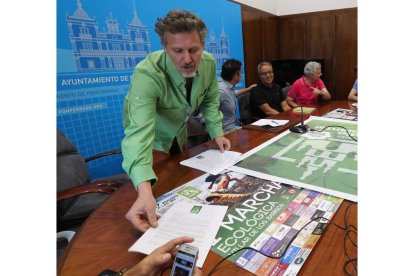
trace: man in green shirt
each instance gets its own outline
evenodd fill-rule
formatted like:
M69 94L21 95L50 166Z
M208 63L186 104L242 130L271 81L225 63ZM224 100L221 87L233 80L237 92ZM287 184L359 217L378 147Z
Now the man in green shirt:
M123 121L125 129L125 136L122 142L122 150L124 159L122 166L130 177L138 192L138 198L125 216L137 230L144 232L151 227L157 227L157 218L155 213L156 203L152 193L151 184L155 183L157 178L152 168L153 162L152 149L172 154L183 149L187 139L186 121L191 113L198 108L202 111L210 137L216 142L221 152L230 149L230 141L223 137L222 122L222 114L219 110L219 99L216 75L216 63L211 54L203 51L207 29L203 21L197 16L187 11L171 10L165 18L159 18L154 28L160 38L163 50L151 53L141 62L137 66L132 77L129 91L125 99Z

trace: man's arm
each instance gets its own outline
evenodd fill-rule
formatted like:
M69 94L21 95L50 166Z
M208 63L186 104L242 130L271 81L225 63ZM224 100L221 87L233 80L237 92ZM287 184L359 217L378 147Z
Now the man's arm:
M299 105L295 103L293 99L289 96L287 96L286 101L287 104L292 108L298 107Z
M294 108L299 106L300 105L294 102L295 95L299 95L297 93L299 92L296 86L297 82L294 83L294 84L290 86L286 99L286 101L289 106L289 107Z
M223 126L222 128L223 115L219 108L220 102L219 98L217 78L216 79L215 71L216 65L214 61L212 61L206 66L211 66L206 69L210 71L209 77L210 75L210 80L208 80L210 84L202 101L200 105L200 108L206 120L206 127L208 131L211 138L215 141L219 148L222 153L225 150L229 150L231 147L230 141L223 136Z
M222 153L226 150L230 150L231 146L231 145L230 141L226 138L222 136L219 136L214 139L214 140L219 147L220 152Z
M146 73L142 70L137 69L132 77L129 91L124 104L123 117L123 121L125 129L125 136L121 143L123 158L122 166L131 179L135 187L142 182L151 180L155 183L156 176L152 168L153 163L152 156L152 151L155 134L155 126L156 108L157 94L156 90L158 86L156 82L149 77L145 76Z
M157 94L154 90L157 86L155 81L151 81L151 78L146 78L144 73L136 69L131 81L130 90L126 98L124 105L124 118L125 136L121 144L124 159L122 165L124 169L130 177L138 192L136 200L126 215L126 217L138 231L144 232L150 227L156 227L157 225L155 210L155 200L151 188L151 182L155 182L157 179L152 167L153 163L152 148L155 135L155 121L156 109L155 109ZM140 78L138 83L138 73Z
M357 94L357 90L356 90L353 88L352 88L349 94L348 99L349 100L353 101L357 101L358 99Z
M290 109L291 109L286 100L284 100L281 104L283 110L286 111Z
M314 87L312 87L313 89L313 93L322 97L323 100L329 100L331 99L331 95L330 94L326 88L319 89Z
M235 92L236 95L238 96L246 93L251 91L251 89L257 86L257 84L253 84L248 87L243 89L237 90Z
M276 110L270 107L268 103L263 103L265 104L259 105L259 107L266 115L267 116L276 115L280 113Z
M155 227L158 225L157 221L157 217L155 212L156 208L156 202L154 197L152 193L152 189L151 184L148 180L144 182L139 184L137 188L138 192L138 195L136 200L125 216L138 231L144 232L151 227Z
M315 87L310 87L313 89L313 93L319 96L321 96L322 99L326 101L331 99L331 95L330 94L326 88L325 84L324 83L320 78L315 84Z
M215 75L215 61L209 61L208 60L209 64L205 66L210 66L206 70L210 72L210 74L205 74L210 78L206 80L209 84L206 92L202 102L201 102L199 107L203 114L206 121L206 127L208 131L210 136L213 140L218 137L223 135L222 123L223 117L222 113L219 110L220 101L219 99L218 86L217 79Z

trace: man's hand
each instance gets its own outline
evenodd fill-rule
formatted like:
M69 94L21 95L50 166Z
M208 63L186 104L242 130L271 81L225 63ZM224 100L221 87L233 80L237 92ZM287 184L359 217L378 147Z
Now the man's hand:
M253 88L257 86L256 82L255 84L250 85L248 88L249 91Z
M323 95L323 91L318 89L314 87L311 87L309 88L313 89L313 93L316 95Z
M155 212L156 206L156 202L154 197L152 193L151 183L147 181L138 186L138 196L136 200L130 209L125 216L132 224L138 231L144 232L151 227L155 227L158 225L157 221L157 217Z
M221 153L222 153L226 150L230 150L231 146L230 141L226 138L222 136L218 136L220 137L216 137L214 140L219 147Z
M156 275L160 275L161 272L169 266L171 266L176 247L184 243L190 243L194 241L194 239L190 237L181 237L172 240L160 247L156 249L149 255L140 262L130 269L124 273L125 276L142 275L147 275L151 276ZM202 274L201 270L198 267L194 266L193 276L201 276Z

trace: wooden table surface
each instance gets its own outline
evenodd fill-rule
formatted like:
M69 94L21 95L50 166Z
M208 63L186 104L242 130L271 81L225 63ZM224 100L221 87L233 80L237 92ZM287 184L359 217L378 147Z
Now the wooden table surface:
M67 248L58 265L57 270L57 275L97 275L105 269L118 271L123 267L131 267L145 257L144 254L128 252L128 248L142 235L123 217L137 197L137 193L131 184L126 184L107 199L84 223ZM346 275L343 271L343 265L347 258L343 248L345 232L334 225L330 224L325 232L321 237L300 271L298 275ZM160 180L153 187L154 196L157 197L203 174L203 172L180 165L179 161L193 156L210 148L216 148L215 143L211 141L179 154L170 159L162 161L153 168ZM276 136L275 132L256 130L247 128L225 135L231 142L233 150L243 153ZM332 101L320 105L311 115L320 116L336 108L342 108L351 109L351 102L345 101ZM219 266L213 275L225 275L229 273L238 273L234 275L254 275L227 260ZM278 130L280 132L299 122L300 115L289 110L271 118L290 119L288 125ZM216 263L221 260L220 256L210 251L202 269L205 276ZM333 219L334 223L343 226L346 207L352 203L345 199ZM357 205L355 204L348 209L347 222L357 227ZM357 257L357 249L348 246L349 252L353 257Z

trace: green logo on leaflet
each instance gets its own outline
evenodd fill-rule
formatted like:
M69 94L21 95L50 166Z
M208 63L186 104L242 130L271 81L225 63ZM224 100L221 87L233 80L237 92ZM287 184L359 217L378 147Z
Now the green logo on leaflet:
M186 187L181 190L177 192L179 194L183 196L191 199L197 196L197 195L201 193L201 191L193 188L194 187Z
M197 214L201 211L202 207L203 206L193 206L193 207L190 211L190 213L194 213Z

